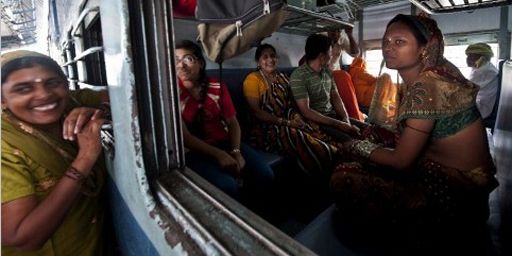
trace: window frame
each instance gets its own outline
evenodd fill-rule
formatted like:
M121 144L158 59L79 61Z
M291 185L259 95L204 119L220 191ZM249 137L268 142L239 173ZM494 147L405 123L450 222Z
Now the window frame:
M266 255L312 255L312 252L241 205L185 166L181 115L174 60L174 27L170 1L156 1L128 0L131 36L136 40L131 40L136 89L138 114L141 136L144 165L152 193L158 200L158 208L151 214L157 214L166 225L174 225L165 235L176 237L191 254L196 250L204 252L216 252L220 254L243 254L252 253ZM187 236L180 227L196 235L192 238Z

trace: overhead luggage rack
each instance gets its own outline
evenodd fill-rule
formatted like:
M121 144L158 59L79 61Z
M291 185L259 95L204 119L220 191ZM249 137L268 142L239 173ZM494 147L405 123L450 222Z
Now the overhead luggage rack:
M491 7L503 5L508 5L512 4L512 0L457 0L408 0L419 8L431 14L442 13L446 13L467 10L472 10L478 8L487 7Z
M280 32L304 35L308 35L314 33L327 31L335 29L341 29L347 27L353 27L353 24L347 21L345 21L329 13L325 12L320 12L323 10L319 8L318 12L298 7L292 5L288 5L285 9L289 12L289 16L285 22L278 31Z

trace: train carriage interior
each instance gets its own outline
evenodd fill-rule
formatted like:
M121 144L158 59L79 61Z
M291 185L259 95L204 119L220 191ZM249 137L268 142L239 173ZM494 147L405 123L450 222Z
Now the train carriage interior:
M103 127L102 140L109 176L107 184L112 222L116 242L112 253L124 255L407 255L399 243L391 243L388 238L371 240L359 232L364 227L347 223L334 223L335 201L329 187L330 174L312 175L316 170L302 170L297 160L290 156L257 150L264 162L271 166L275 175L275 189L272 197L263 208L231 198L185 165L185 156L188 151L184 144L174 48L177 41L190 40L197 42L199 21L186 8L197 1L167 0L2 0L1 14L2 52L17 49L35 49L54 57L65 71L71 89L109 90L113 123ZM499 70L499 83L496 101L491 114L485 121L487 136L499 186L490 193L489 208L487 256L511 255L512 215L512 90L512 0L287 0L285 5L286 19L275 32L252 45L267 43L275 47L279 56L279 71L289 76L300 64L307 35L352 27L354 38L359 43L360 56L366 59L369 72L377 77L382 70L382 38L388 21L397 14L423 13L436 20L444 34L446 57L467 77L471 70L467 65L464 51L468 45L478 42L489 44L495 56L490 60ZM243 85L248 74L258 68L254 60L255 46L248 50L222 61L206 60L206 76L218 77L226 84L242 131L242 141L248 142L250 109L244 96ZM344 52L339 66L347 71L354 57ZM397 73L385 68L397 84L402 82Z

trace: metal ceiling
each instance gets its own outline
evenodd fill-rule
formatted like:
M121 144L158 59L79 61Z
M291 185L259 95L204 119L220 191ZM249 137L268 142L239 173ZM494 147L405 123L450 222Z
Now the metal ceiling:
M311 0L288 0L288 6L287 8L290 13L289 17L279 30L283 32L293 33L306 35L317 32L326 31L332 29L339 29L348 26L353 26L353 22L359 19L358 14L360 11L370 7L374 7L385 4L400 3L398 2L407 3L407 0L337 0L332 4L320 7L316 7ZM453 12L460 11L511 4L512 0L409 0L408 2L417 6L420 10L430 14Z
M38 7L42 4L43 0L1 0L1 9L0 13L1 23L1 36L2 34L1 42L2 48L7 48L14 45L22 45L31 44L36 42L37 18L36 12Z
M403 2L406 0L334 0L335 4L319 7L314 6L317 1L311 0L288 0L290 15L280 31L302 34L308 34L313 32L324 31L334 28L341 28L347 26L352 26L353 22L359 18L357 16L359 11L369 7L397 2ZM40 10L48 7L48 0L1 0L2 5L0 10L1 18L1 41L2 48L8 47L12 45L24 45L36 42L37 33L36 32L38 22L48 17L35 17L44 13ZM512 0L408 0L413 4L423 11L433 14L451 12L503 5L508 5L512 4Z
M312 33L326 31L334 29L340 29L349 26L353 26L353 22L359 18L357 16L359 11L367 7L382 4L386 4L396 2L404 2L404 0L337 0L334 4L318 7L311 4L312 1L300 1L288 0L287 10L289 11L289 15L287 19L280 29L280 32L308 35Z
M478 8L492 7L497 6L504 5L508 5L512 4L512 0L408 0L412 3L424 11L431 14L442 13L456 12L457 11L472 10Z

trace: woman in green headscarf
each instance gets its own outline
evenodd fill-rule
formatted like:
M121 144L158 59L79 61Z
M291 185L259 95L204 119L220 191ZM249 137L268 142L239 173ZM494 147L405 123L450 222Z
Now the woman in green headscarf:
M34 52L21 50L1 54L2 74L2 125L1 129L2 149L1 161L2 167L1 179L2 185L2 255L97 255L101 250L101 240L100 236L103 222L103 209L101 193L105 174L101 157L100 128L104 121L103 117L106 111L98 108L108 97L105 92L101 93L86 90L70 92L66 77L57 63L47 56Z
M391 223L401 222L420 225L434 232L428 235L417 230L412 234L438 239L444 243L463 242L473 246L485 241L471 234L484 229L488 215L488 195L497 185L494 175L495 169L489 150L486 135L481 117L475 105L475 99L478 87L463 77L459 70L443 57L443 37L435 21L430 18L399 14L389 22L382 42L383 54L387 67L398 71L404 82L399 89L400 100L397 117L399 134L396 145L392 148L387 148L370 139L352 141L344 144L352 153L356 161L339 165L331 178L331 184L339 209L343 212L365 220L364 223L374 223L378 220ZM480 251L486 246L479 246Z

